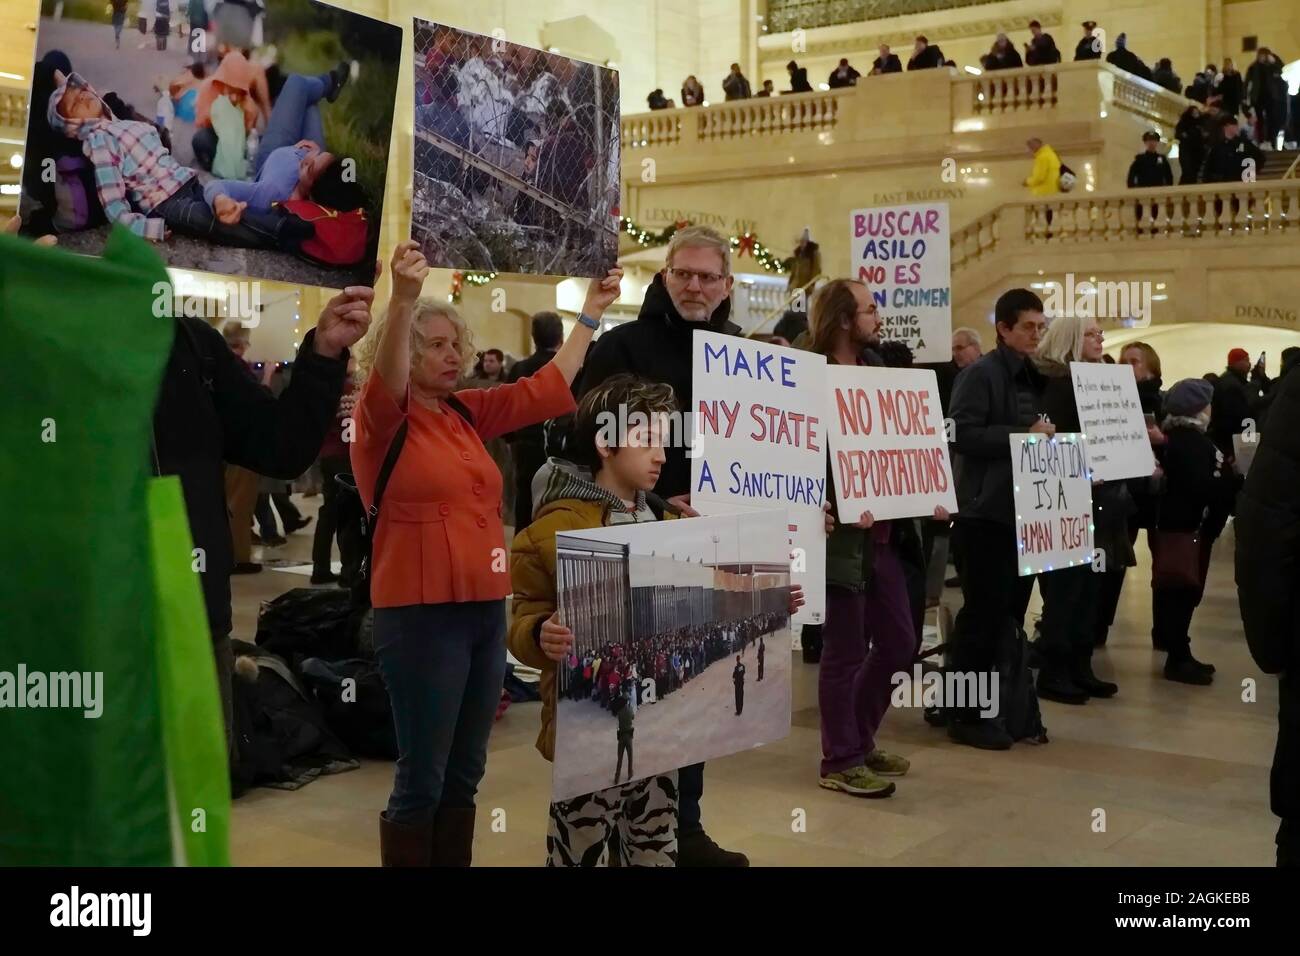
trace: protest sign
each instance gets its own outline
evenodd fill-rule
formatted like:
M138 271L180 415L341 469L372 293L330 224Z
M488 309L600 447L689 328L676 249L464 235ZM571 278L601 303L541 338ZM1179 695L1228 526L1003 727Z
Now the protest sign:
M932 515L938 505L955 514L957 503L935 373L931 370L827 365L826 372L829 413L828 432L839 522L853 523L868 509L877 520Z
M915 362L944 362L951 358L951 328L950 218L947 203L877 207L855 210L850 215L851 275L869 286L881 314L883 339L903 341L913 350Z
M1100 363L1070 362L1070 368L1081 431L1086 437L1089 462L1096 477L1106 481L1150 476L1156 464L1151 448L1131 366Z
M1059 433L1053 437L1030 433L1014 433L1009 436L1016 515L1016 534L1019 574L1023 576L1091 563L1093 556L1093 529L1092 490L1086 442L1078 433Z
M795 620L797 624L824 622L825 544L823 504L826 500L825 358L817 354L699 330L693 337L693 426L691 477L691 504L704 515L781 509L789 512L790 544L795 553L791 580L803 586L807 603Z

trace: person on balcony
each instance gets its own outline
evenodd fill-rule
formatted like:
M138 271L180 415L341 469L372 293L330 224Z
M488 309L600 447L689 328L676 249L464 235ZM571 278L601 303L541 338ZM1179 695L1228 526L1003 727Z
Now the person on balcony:
M1271 149L1278 131L1282 126L1281 120L1285 100L1278 98L1277 81L1281 76L1281 62L1267 46L1258 50L1256 61L1249 67L1245 77L1245 97L1259 121L1259 139L1262 145Z
M1024 66L1020 55L1005 33L999 33L989 53L982 58L984 69L990 71L994 70L1020 68Z
M1084 34L1076 46L1074 61L1101 59L1104 49L1101 37L1093 34L1097 26L1095 21L1089 20L1082 23Z
M829 76L828 84L831 89L836 89L855 86L860 73L850 65L847 58L841 58L837 67Z
M728 74L721 83L727 101L740 100L751 98L751 87L749 82L742 72L738 63L732 63Z
M1051 35L1044 32L1039 21L1033 19L1029 24L1032 39L1025 44L1024 62L1026 66L1036 66L1053 64L1061 62L1061 55Z
M1154 82L1176 94L1182 90L1181 80L1173 69L1171 59L1166 57L1159 60L1156 67L1152 74L1152 78Z
M937 45L931 46L924 34L916 37L914 47L914 53L907 66L907 71L936 68L944 65L945 58L941 50Z
M879 45L879 55L873 62L871 75L902 72L903 68L899 57L890 51L890 47L886 42Z
M1213 88L1221 97L1220 108L1229 115L1235 116L1239 114L1244 96L1244 81L1241 74L1236 68L1231 58L1225 58L1222 73L1214 77Z
M1179 145L1180 178L1179 185L1197 184L1207 148L1208 136L1206 128L1206 117L1196 104L1188 106L1181 116L1176 127L1174 136Z
M1161 139L1159 133L1153 130L1149 130L1143 134L1144 151L1136 156L1129 169L1127 179L1127 188L1150 188L1173 185L1172 169L1167 158L1157 150ZM1146 210L1143 202L1137 202L1135 206L1137 222L1140 224ZM1154 229L1158 203L1152 202L1149 209Z
M1250 178L1248 170L1257 170L1264 158L1260 148L1246 138L1242 133L1237 117L1233 115L1223 115L1218 118L1215 140L1204 160L1199 179L1203 183L1243 182Z
M1034 159L1034 164L1030 176L1024 181L1034 196L1050 196L1061 192L1059 183L1061 164L1060 158L1052 147L1035 136L1027 141L1027 146Z
M764 80L762 88L756 95L756 97L770 97L775 95L774 84L772 80Z
M807 69L798 65L796 61L792 60L787 64L787 70L790 76L791 82L791 89L787 92L794 93L811 92L813 88L809 82L807 76Z
M657 88L648 95L647 102L650 110L658 110L676 108L673 100L665 97L662 88Z
M691 107L703 105L705 98L705 93L702 85L693 74L686 78L681 89L681 97L683 101L683 107Z
M1116 39L1116 48L1106 57L1106 61L1116 67L1146 80L1153 80L1153 76L1149 67L1136 55L1127 48L1127 37L1126 33L1120 33Z

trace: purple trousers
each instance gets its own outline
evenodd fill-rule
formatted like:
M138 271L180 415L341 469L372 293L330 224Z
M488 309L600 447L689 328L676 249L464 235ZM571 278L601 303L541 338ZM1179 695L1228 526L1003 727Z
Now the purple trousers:
M893 549L886 543L875 543L874 568L868 588L861 593L829 585L826 591L827 616L822 631L823 642L818 687L822 749L821 776L862 765L875 746L875 735L889 706L893 674L910 668L917 648L903 570Z

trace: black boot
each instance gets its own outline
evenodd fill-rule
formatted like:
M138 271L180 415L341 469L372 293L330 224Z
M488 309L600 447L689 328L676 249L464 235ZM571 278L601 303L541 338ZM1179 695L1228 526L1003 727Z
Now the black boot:
M977 712L951 711L947 722L949 738L954 742L984 750L1006 750L1011 748L1013 740L1005 728L1004 722L999 718L980 718Z
M678 836L678 855L677 866L682 867L749 867L749 861L745 854L735 851L728 851L720 847L701 829L692 833Z
M432 859L431 865L439 867L471 867L476 807L452 807L440 806L436 813L430 842Z
M1067 669L1058 665L1049 665L1040 670L1037 681L1037 693L1040 698L1071 705L1086 704L1089 694L1072 681Z
M1117 684L1097 678L1092 669L1090 656L1079 660L1071 671L1070 675L1074 684L1091 697L1104 698L1114 697L1118 690Z
M1188 653L1184 656L1170 657L1164 667L1164 675L1167 680L1199 686L1207 686L1212 683L1214 670L1212 665L1204 664L1198 661Z
M432 823L407 825L397 823L389 819L385 811L380 815L381 865L385 867L427 867L431 865L434 827Z
M351 73L351 65L349 61L342 61L328 73L332 80L332 88L326 95L327 101L332 103L336 101L342 89L350 77Z

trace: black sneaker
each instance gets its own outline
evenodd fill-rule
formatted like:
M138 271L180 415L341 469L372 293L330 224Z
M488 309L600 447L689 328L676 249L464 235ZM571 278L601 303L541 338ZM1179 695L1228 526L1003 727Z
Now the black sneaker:
M1039 698L1072 705L1086 704L1089 698L1088 693L1075 684L1064 671L1045 668L1039 672L1037 683L1037 691Z
M323 573L317 572L313 572L310 579L312 584L323 584L336 583L338 580L338 576L332 572L328 571Z
M1118 692L1118 684L1099 679L1092 670L1091 662L1085 662L1072 669L1071 679L1074 684L1091 697L1102 698L1111 698Z
M1166 661L1164 669L1164 675L1167 680L1198 686L1209 686L1213 680L1213 672L1193 658Z
M247 574L259 573L263 570L263 566L259 563L253 562L237 562L234 566L231 573L240 575Z
M326 99L331 103L335 102L351 75L351 61L341 61L329 74L332 80L332 88L326 95Z
M749 859L741 852L723 850L702 830L679 837L677 867L749 867Z

